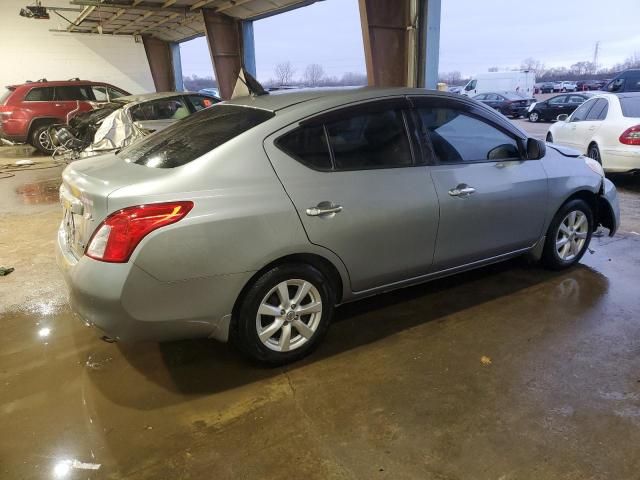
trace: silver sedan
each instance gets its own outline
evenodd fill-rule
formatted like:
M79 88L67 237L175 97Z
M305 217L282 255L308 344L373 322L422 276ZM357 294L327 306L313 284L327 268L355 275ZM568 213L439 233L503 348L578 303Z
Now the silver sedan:
M312 91L242 98L199 112L120 152L73 163L64 171L61 192L63 218L57 238L58 261L69 286L71 305L84 320L102 330L107 338L121 340L168 340L203 336L233 342L246 354L262 363L279 364L297 360L317 346L328 328L336 305L526 254L554 269L569 268L581 259L596 228L601 225L613 235L620 221L616 191L596 162L576 152L532 139L496 112L466 97L416 89L364 89L335 92Z

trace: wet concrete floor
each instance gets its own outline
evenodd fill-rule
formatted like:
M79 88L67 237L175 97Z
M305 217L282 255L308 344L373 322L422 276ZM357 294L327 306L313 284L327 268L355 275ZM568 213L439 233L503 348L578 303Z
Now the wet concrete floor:
M228 346L208 341L129 345L105 343L73 316L66 305L64 288L53 259L53 241L60 215L58 205L49 202L49 189L61 171L55 168L17 174L0 182L0 265L16 267L15 273L0 279L0 479L294 479L564 479L638 479L640 470L640 240L640 227L631 219L615 238L595 238L581 266L566 272L552 273L518 260L341 307L324 344L309 358L288 368L266 369L245 362ZM637 179L625 183L625 206L640 196Z

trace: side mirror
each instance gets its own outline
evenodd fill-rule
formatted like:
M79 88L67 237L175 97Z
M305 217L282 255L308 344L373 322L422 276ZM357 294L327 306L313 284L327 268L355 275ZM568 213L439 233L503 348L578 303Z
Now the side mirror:
M546 145L543 141L532 138L528 138L527 143L527 158L531 160L542 159L546 154Z
M564 122L568 121L569 115L567 114L561 114L557 116L556 120L559 121Z
M488 152L487 159L495 161L517 158L520 156L517 148L512 144L504 144L498 146L494 148Z

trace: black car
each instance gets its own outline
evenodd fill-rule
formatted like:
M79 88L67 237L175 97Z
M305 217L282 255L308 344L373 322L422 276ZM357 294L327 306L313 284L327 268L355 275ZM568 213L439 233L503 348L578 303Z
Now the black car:
M613 93L632 92L640 92L640 69L630 69L621 73L608 83L604 89L605 91Z
M577 93L563 94L555 96L545 101L535 103L528 113L528 117L531 122L546 121L552 121L557 119L558 115L565 114L569 115L579 106L595 94L587 92L579 92Z
M474 96L473 99L481 102L500 112L504 115L514 118L518 118L526 114L529 105L535 101L533 98L526 98L515 92L505 92L503 93L485 93Z
M599 90L604 86L605 81L595 80L580 80L576 82L577 88L578 86L578 91L582 91Z
M554 83L552 82L545 82L541 84L539 88L541 93L553 93L554 89Z

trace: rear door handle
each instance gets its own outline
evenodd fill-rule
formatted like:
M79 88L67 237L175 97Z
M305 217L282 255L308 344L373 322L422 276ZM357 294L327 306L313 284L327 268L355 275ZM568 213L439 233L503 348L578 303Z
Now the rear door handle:
M459 185L455 188L448 191L449 196L462 197L466 197L476 192L476 190L472 187L462 184L463 185Z
M307 208L305 213L309 216L332 216L342 211L343 207L339 205L335 205L328 202L322 202L315 207Z

